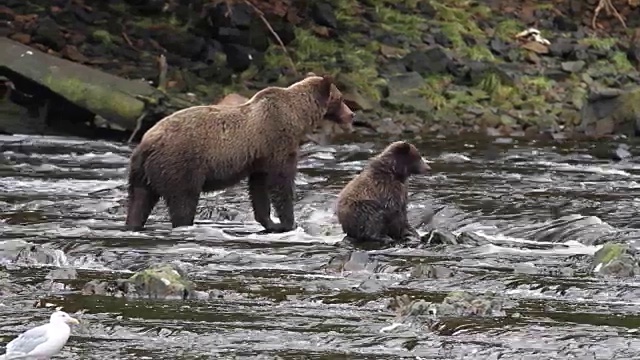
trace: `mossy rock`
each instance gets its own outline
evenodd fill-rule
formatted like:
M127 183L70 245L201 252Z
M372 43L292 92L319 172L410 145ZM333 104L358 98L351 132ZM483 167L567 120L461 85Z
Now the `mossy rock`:
M634 276L640 274L640 267L638 264L637 252L631 248L628 244L616 243L605 243L603 247L594 254L594 256L590 270L599 275L607 276L626 277Z
M194 284L186 278L186 274L179 268L171 264L155 264L144 270L137 272L126 281L135 287L137 295L144 297L165 299L169 298L188 299L193 292L194 288Z

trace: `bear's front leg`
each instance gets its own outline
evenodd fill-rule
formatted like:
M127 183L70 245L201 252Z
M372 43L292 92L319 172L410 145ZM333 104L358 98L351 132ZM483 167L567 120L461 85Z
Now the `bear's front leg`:
M292 170L290 165L283 170L272 173L269 177L270 193L273 206L280 223L274 225L273 229L266 229L272 232L284 232L293 230L296 227L294 215L294 197L295 185L294 181L296 172L294 163Z
M411 247L418 245L420 243L420 239L419 235L417 231L414 227L410 225L407 216L406 211L403 211L390 217L389 221L388 230L388 234L398 242Z

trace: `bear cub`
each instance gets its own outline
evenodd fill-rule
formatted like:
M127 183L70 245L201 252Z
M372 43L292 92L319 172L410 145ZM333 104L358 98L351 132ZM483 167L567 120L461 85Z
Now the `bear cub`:
M378 155L372 158L362 171L345 186L338 196L337 207L337 215L339 223L349 239L357 243L373 243L379 246L389 246L408 241L419 241L418 232L408 223L407 214L408 188L407 181L411 175L426 174L430 169L429 165L425 163L416 147L408 142L398 141L389 145Z
M311 75L285 88L275 86L264 88L247 101L239 104L196 106L177 111L161 120L146 132L130 157L126 228L134 231L143 229L148 217L161 197L165 200L173 227L193 225L200 193L222 190L248 178L248 190L255 218L268 232L284 232L296 228L293 209L294 195L294 180L297 170L299 144L320 122L323 118L337 123L346 130L351 131L354 114L343 101L342 95L329 77ZM272 203L280 223L274 223L270 218Z

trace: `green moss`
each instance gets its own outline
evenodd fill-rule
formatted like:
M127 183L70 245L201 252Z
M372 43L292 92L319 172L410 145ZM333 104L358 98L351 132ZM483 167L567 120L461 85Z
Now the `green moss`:
M515 35L522 31L522 25L516 21L511 19L507 19L498 23L494 31L494 35L504 41L509 41L514 39Z
M153 19L150 17L142 17L137 19L136 18L135 25L142 28L149 28L158 23L157 19Z
M607 243L599 250L594 254L595 258L595 263L604 265L615 259L619 258L625 251L625 246L621 244L611 243Z
M521 80L522 86L524 90L530 93L532 92L538 94L547 92L553 88L554 81L546 77L542 76L524 76Z
M359 17L360 5L357 0L344 0L340 1L335 1L331 3L335 8L335 14L337 19L339 23L344 24L353 24L358 17Z
M486 5L478 4L474 6L470 9L470 10L473 16L481 18L489 18L492 14L492 9Z
M466 36L481 40L485 39L486 35L483 30L478 27L476 17L486 16L486 10L477 11L479 7L471 7L469 2L463 1L449 1L444 3L435 0L430 2L436 11L434 23L440 27L442 32L452 43L455 49L459 50L465 47L464 37ZM476 8L476 12L472 11Z
M405 36L412 41L419 41L423 34L427 23L423 16L404 13L386 6L376 6L375 11L379 18L378 23L381 29L392 34Z
M633 71L635 68L629 61L626 54L620 51L616 51L611 53L610 58L613 65L617 70L617 71L622 73L629 72Z
M460 53L470 60L475 61L494 61L495 57L487 47L483 45L477 45L477 46L461 48Z
M377 55L379 51L379 43L370 41L366 42L355 35L346 35L342 42L318 38L308 30L300 28L295 29L296 39L290 46L290 54L298 73L305 73L310 71L335 75L342 73L354 81L353 86L359 93L376 101L380 101L381 97L380 87L385 84L384 79L380 78L376 66ZM265 65L269 68L290 67L290 63L279 47L271 46L265 54Z
M465 107L476 104L483 100L488 100L489 96L485 92L481 91L471 91L464 89L466 90L449 90L445 91L445 95L448 100L448 105L455 108L461 107Z
M441 110L448 105L447 99L444 95L444 90L452 81L452 77L447 75L441 76L431 76L425 79L425 82L423 87L419 89L420 95L424 97L427 102L437 110Z
M472 11L470 11L469 2L463 2L459 5L449 7L437 1L431 1L431 5L436 9L436 20L451 23L458 23L462 24L465 30L470 35L483 36L484 32L479 28L476 21L473 21L475 17L479 16L479 14Z
M71 77L57 77L50 75L42 79L43 85L60 94L74 103L84 107L95 113L111 113L123 119L128 119L133 120L137 119L144 110L144 103L132 97L116 91L113 91L98 84L83 82Z
M124 2L117 2L110 5L110 8L120 13L125 13L129 11L127 4Z
M585 45L595 49L602 50L610 50L618 41L614 38L602 38L592 37L588 37L578 41L579 44Z
M554 8L554 4L549 3L547 4L537 4L533 6L538 10L553 10Z
M112 36L108 31L104 30L95 30L91 35L94 40L99 42L103 44L104 45L108 45L112 44L113 41Z
M635 89L637 90L627 92L620 97L620 105L621 103L620 111L618 111L619 120L626 121L629 119L635 119L640 112L640 89Z
M442 34L446 36L451 42L454 48L461 48L465 46L465 43L462 35L466 32L464 27L462 24L453 22L451 23L442 22L440 25Z

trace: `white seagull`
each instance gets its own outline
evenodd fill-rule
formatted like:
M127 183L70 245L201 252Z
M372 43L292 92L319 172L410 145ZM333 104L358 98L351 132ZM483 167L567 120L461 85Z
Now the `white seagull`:
M0 360L12 360L16 359L31 360L45 360L58 353L66 343L70 335L71 330L69 325L73 324L78 325L79 321L62 311L55 311L50 317L49 323L28 330L17 337L6 345L6 353L0 356Z

